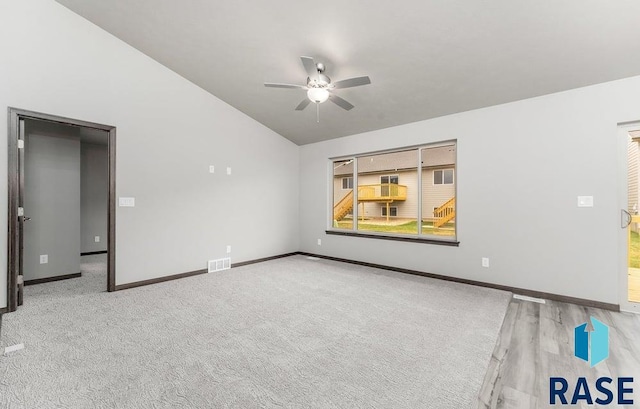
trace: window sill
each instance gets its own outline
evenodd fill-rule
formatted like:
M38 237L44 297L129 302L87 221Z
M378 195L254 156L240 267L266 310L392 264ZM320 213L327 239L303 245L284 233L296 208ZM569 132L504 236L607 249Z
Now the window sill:
M333 235L368 238L387 240L419 243L458 247L460 243L459 241L442 240L413 236L402 236L366 233L356 232L347 230L343 231L337 230L326 230L325 233L329 235Z

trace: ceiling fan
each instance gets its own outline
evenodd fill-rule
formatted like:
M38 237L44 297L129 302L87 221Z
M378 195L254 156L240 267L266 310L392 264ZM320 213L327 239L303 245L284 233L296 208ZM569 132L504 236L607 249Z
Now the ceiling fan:
M358 77L332 82L330 78L324 74L325 68L324 64L320 63L316 63L312 57L301 56L302 63L308 75L306 85L287 84L279 83L264 83L265 87L302 89L307 91L307 97L294 110L302 111L312 102L316 103L317 111L317 120L319 123L319 105L325 101L329 100L347 111L352 109L355 106L331 92L337 89L349 88L369 84L371 83L369 76Z

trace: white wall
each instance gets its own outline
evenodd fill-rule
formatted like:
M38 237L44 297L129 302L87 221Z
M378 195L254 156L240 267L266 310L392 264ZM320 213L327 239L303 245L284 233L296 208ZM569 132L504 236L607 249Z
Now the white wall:
M625 182L619 172L617 123L640 119L640 76L628 79L376 131L303 146L300 151L300 225L301 251L405 268L618 304L619 269L617 248L620 231L620 214L619 189ZM329 202L327 196L330 187L328 158L451 139L458 139L457 175L458 201L457 225L460 247L454 247L326 235ZM594 195L594 208L577 208L577 195ZM490 257L490 268L481 268L481 257ZM317 238L322 238L322 247L316 244Z
M618 303L616 247L620 222L616 146L616 123L640 119L640 76L605 84L314 144L298 147L51 0L0 0L0 107L10 106L118 126L117 195L136 197L136 208L117 208L117 284L121 284L203 268L207 259L224 256L224 245L232 244L234 262L298 250L385 264L393 253L393 263L401 267L614 303ZM458 139L458 226L459 248L324 235L329 212L327 158L451 139ZM576 195L595 195L594 209L576 209ZM6 288L6 252L0 252L0 289ZM0 230L6 231L6 193L0 196ZM0 163L0 191L6 192L6 163ZM480 257L491 257L491 269L480 268ZM6 135L6 116L0 115L0 133ZM0 161L6 161L6 143L0 143ZM0 308L6 305L6 293L0 290ZM227 166L233 167L232 177L220 172ZM215 175L206 172L209 164L217 165ZM6 248L6 237L0 235L0 247ZM315 243L322 236L322 247Z
M0 108L9 106L117 126L117 196L135 196L137 207L117 209L117 284L121 284L205 268L207 260L225 256L225 245L232 245L232 260L236 262L293 251L298 249L298 147L285 139L60 5L51 0L0 0ZM0 143L0 193L0 231L7 231L6 143ZM4 250L0 255L0 288L6 288L6 254ZM6 115L0 115L0 135L7 135ZM6 306L6 292L0 289L0 307ZM6 249L6 237L0 234L0 248ZM208 174L208 165L216 165L216 174ZM227 176L223 170L232 166L232 176Z
M23 273L25 281L79 273L80 265L80 142L77 138L60 136L46 131L31 131L27 120L25 143L25 184L24 203L25 215L31 218L24 226L24 260ZM40 264L40 255L48 255L48 263Z
M108 150L107 145L96 144L81 142L81 236L80 253L106 251L108 246L107 236L108 228ZM94 242L97 235L100 241Z

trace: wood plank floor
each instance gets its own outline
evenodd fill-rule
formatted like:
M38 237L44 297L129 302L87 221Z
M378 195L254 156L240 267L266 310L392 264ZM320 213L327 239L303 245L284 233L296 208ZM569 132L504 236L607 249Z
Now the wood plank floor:
M548 301L544 304L513 299L509 306L478 400L478 408L533 409L549 407L549 378L560 376L570 380L571 389L578 377L586 377L590 386L595 385L595 379L604 376L615 378L628 375L636 379L634 395L636 407L640 407L640 333L640 315L621 313L557 302ZM591 315L609 326L610 354L608 359L592 368L585 362L573 357L574 327L587 321ZM574 407L594 408L598 405L574 405ZM595 397L602 396L594 391Z

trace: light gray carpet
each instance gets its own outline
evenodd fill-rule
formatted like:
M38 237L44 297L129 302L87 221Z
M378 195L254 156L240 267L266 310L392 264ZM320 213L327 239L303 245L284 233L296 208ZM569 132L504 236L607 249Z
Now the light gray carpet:
M1 342L3 346L24 342L25 350L0 358L0 408L393 408L473 408L510 299L509 293L324 260L312 261L300 255L199 276L114 293L98 292L106 287L104 256L92 256L84 266L82 278L26 288L25 305L17 312L3 316Z

